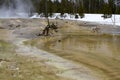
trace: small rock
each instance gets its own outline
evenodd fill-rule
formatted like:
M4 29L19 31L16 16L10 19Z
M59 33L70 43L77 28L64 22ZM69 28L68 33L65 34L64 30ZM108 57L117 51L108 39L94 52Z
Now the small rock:
M58 40L58 42L61 42L61 40Z
M0 62L4 60L2 59L0 59Z
M12 27L13 27L13 24L11 24L7 26Z
M16 71L20 70L19 69L19 68L15 62L14 64L10 64L8 67L8 69Z
M22 25L17 25L16 28L20 27Z

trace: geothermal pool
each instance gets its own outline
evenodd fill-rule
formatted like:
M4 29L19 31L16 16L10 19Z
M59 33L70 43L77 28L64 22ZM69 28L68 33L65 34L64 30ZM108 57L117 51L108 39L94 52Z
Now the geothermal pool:
M88 35L73 36L72 35L68 37L60 40L56 40L55 42L50 42L46 43L43 49L48 51L49 52L54 53L54 54L64 58L75 62L76 63L81 64L81 63L93 70L99 73L103 79L104 80L120 80L120 37L118 36L94 36L96 35L86 36Z

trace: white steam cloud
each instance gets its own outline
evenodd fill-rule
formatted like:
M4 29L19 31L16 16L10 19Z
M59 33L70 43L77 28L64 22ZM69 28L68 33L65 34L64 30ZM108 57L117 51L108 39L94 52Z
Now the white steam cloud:
M26 18L30 16L32 12L33 10L34 12L34 8L32 4L31 0L5 0L0 8L0 18Z

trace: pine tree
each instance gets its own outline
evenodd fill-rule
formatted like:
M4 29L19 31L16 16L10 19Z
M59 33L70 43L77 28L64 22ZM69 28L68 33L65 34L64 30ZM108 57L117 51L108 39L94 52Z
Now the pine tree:
M68 12L69 14L73 14L73 6L71 0L68 2Z
M65 0L62 0L61 2L60 9L61 17L64 15L65 11L65 7L66 3L65 5Z
M103 11L102 11L104 15L102 16L105 18L110 18L112 14L112 11L110 5L107 3L105 3L103 7Z
M111 13L111 14L115 14L116 13L116 9L115 0L109 0L109 6L112 12Z
M50 18L53 14L53 4L51 0L49 0L48 3L48 11Z
M59 0L55 0L53 3L53 12L56 13L60 13L60 8L61 10L60 5L60 4Z
M88 13L95 13L110 14L114 14L114 13L118 14L119 13L120 15L120 7L117 3L116 5L114 4L119 2L120 4L120 0L108 0L108 1L107 5L104 1L106 0L60 0L62 1L57 0L51 1L52 0L47 0L49 5L50 5L48 8L49 15L51 16L53 12L54 13L61 13L62 16L64 13L74 14L78 13L80 14L81 12ZM35 7L36 11L37 12L41 14L42 12L45 16L45 0L32 0L33 3ZM3 3L7 1L12 1L10 0L0 0L0 5L4 4ZM82 4L83 6L79 6L81 5L81 3L78 2L82 2ZM105 8L106 10L106 11L104 10ZM109 9L106 9L107 8Z
M80 2L79 9L78 8L78 13L82 19L84 16L84 8L82 4L82 2Z

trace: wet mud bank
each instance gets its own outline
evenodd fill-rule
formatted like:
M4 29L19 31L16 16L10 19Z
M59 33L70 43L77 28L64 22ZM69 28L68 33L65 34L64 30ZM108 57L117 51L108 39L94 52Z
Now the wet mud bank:
M117 28L113 28L112 26L108 25L95 24L94 28L96 26L97 26L101 29L100 33L96 32L93 32L91 27L89 27L87 23L81 24L77 22L72 22L65 22L65 25L59 29L59 33L54 36L55 37L43 37L39 39L39 38L26 42L24 43L29 44L32 46L35 46L40 49L44 50L48 52L63 58L73 62L76 64L81 65L83 65L91 70L96 73L97 78L99 75L99 79L104 80L118 80L120 79L119 74L120 76L120 67L119 69L120 63L120 48L119 43L120 39L119 32ZM117 35L113 34L116 33L117 33ZM92 24L93 25L91 22L90 25ZM41 44L42 43L44 44Z

